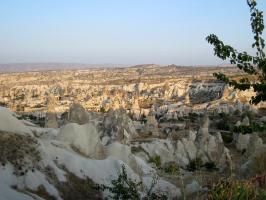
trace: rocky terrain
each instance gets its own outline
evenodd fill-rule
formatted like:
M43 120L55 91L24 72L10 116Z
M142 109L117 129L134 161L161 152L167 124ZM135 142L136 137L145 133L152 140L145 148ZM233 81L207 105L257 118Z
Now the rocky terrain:
M221 82L215 81L211 74L220 70L237 79L240 73L234 67L214 68L195 68L187 67L146 65L127 68L49 71L16 73L4 73L0 75L0 159L0 192L2 200L19 199L25 200L40 199L102 199L109 196L108 191L97 190L97 184L111 185L113 180L118 178L123 165L129 177L136 181L142 180L145 188L150 188L156 179L153 189L155 193L164 192L169 199L206 199L213 184L225 177L235 177L239 179L246 179L258 174L263 174L266 170L266 103L261 103L255 106L248 103L254 91L237 91Z

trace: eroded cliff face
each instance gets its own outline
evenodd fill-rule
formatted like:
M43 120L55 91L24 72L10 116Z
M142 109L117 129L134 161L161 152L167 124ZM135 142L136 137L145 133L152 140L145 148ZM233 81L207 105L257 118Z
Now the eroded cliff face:
M225 84L218 81L212 80L208 80L210 81L193 81L191 85L190 84L188 90L190 102L192 104L199 104L214 101L219 99L223 96L224 92Z

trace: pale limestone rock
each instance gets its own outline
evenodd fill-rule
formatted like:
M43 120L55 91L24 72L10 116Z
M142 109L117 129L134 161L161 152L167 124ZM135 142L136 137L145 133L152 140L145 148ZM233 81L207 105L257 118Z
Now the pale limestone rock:
M145 159L148 161L147 159L152 157L159 156L160 156L162 164L176 160L174 153L174 148L170 140L165 140L155 139L150 142L141 142L138 144L132 145L135 146L137 148L141 149L145 154L137 154L139 155L144 159ZM146 154L147 156L142 156Z
M222 138L220 133L216 133L215 135L210 135L208 130L209 124L209 119L207 115L205 115L204 118L203 124L200 128L197 135L195 142L196 146L197 146L198 150L197 156L204 162L213 162L218 166L224 166L231 163L230 160L231 160L230 156L227 152L226 148L224 146ZM230 167L232 166L227 166Z
M236 146L237 150L243 152L241 151L246 150L250 142L250 139L251 135L249 134L243 134L239 133L237 136L236 142Z
M150 133L154 136L159 136L160 134L158 128L158 123L156 119L155 120L155 115L151 114L150 113L147 117L147 121L144 128L144 133L148 134Z
M208 115L205 114L203 121L203 123L199 130L196 138L196 142L201 143L205 143L207 140L209 136L209 119Z
M190 161L188 155L188 154L183 143L179 140L177 143L175 152L174 152L177 162L179 165L180 166L184 167L184 168L188 165Z
M189 160L194 160L196 158L197 154L197 148L193 140L188 139L190 138L186 139L188 138L184 138L181 140L184 146L185 151L187 152L187 157L188 155ZM176 154L178 152L177 150Z
M101 140L103 145L105 146L108 145L109 141L110 143L111 138L107 136L104 136Z
M131 152L131 150L129 146L121 144L117 142L114 142L106 147L106 150L107 156L110 156L123 161L124 162L131 168L136 172L138 170L137 167L137 163L135 157Z
M134 124L130 118L129 118L124 110L119 109L114 111L110 110L104 118L103 121L103 136L108 136L110 137L112 141L119 141L120 143L129 144L132 139L138 136L137 132L136 132Z
M104 156L104 151L103 146L100 139L98 131L93 123L89 123L82 125L81 125L74 123L69 123L62 127L61 126L60 132L57 138L61 141L69 143L69 145L83 154L93 159L102 159Z
M48 128L58 128L59 126L57 121L57 117L56 113L51 112L47 112L45 118L45 127Z
M266 116L264 116L259 119L263 122L266 122Z
M244 126L250 126L250 121L247 115L242 121L241 125Z
M196 193L200 191L201 189L201 187L197 181L193 180L193 181L185 186L185 194L187 195L191 195Z
M32 134L31 130L15 117L12 112L10 112L7 108L1 107L0 108L0 131L14 133L23 134L23 135L27 134L28 135L32 135Z
M236 122L235 126L240 127L241 125L241 121L237 121L237 124Z
M71 123L77 123L81 125L87 123L89 120L89 115L86 111L81 105L77 103L73 103L70 108L68 113L67 118L66 120Z
M261 151L260 150L266 145L264 145L262 140L258 135L257 133L253 133L253 135L252 133L249 140L249 144L247 145L246 152L248 156L252 156L254 154L258 154L256 153Z

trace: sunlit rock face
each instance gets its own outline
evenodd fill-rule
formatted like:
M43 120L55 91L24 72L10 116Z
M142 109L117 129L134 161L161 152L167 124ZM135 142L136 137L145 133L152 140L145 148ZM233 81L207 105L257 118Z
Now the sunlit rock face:
M48 112L47 111L45 118L45 127L48 128L58 128L59 126L57 119L57 115L56 113Z
M45 113L50 112L63 113L69 110L69 106L76 102L82 105L86 110L99 111L107 111L110 109L118 109L122 108L129 111L134 114L134 119L140 119L142 114L153 107L169 106L169 104L183 104L180 109L186 106L195 106L212 102L220 102L232 104L237 101L242 105L249 101L254 92L250 91L236 91L213 79L212 74L221 70L228 75L240 75L239 71L232 67L222 68L206 68L167 66L147 65L129 68L74 70L39 72L30 72L7 74L0 74L0 104L8 107L14 111L28 113L41 112ZM85 116L79 116L84 119L70 119L77 120L83 123L87 120ZM52 110L48 110L50 106L54 106ZM77 116L68 116L72 118L77 118ZM264 107L261 104L256 107ZM140 68L142 72L139 73Z
M77 123L81 125L87 123L89 120L89 115L86 110L82 107L83 106L77 103L73 103L75 104L72 104L67 115L65 120L67 121L65 122L76 123Z

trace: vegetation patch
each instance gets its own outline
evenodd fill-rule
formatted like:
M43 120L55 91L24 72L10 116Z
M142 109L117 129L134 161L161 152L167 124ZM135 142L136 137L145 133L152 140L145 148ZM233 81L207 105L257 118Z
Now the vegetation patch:
M203 162L201 158L196 158L192 160L191 160L189 164L187 166L187 170L191 171L195 171L200 169L203 165Z
M29 136L19 135L20 134L6 133L2 133L4 132L0 133L0 162L2 166L4 166L9 163L14 167L14 174L18 176L22 176L26 174L29 170L34 171L38 166L38 164L41 159L40 153L39 152L37 148L38 143L37 140Z
M208 200L258 200L262 200L266 199L266 191L263 189L258 187L251 181L247 180L243 181L230 179L225 179L227 180L222 180L212 187L210 191L208 196Z
M142 181L137 182L130 178L127 174L124 165L122 165L122 171L119 175L118 178L111 181L111 186L102 185L98 185L99 190L106 191L107 191L111 194L108 197L108 199L135 200L166 200L168 199L167 195L159 191L155 191L154 188L156 186L157 182L158 179L154 178L150 187L151 188L146 188Z
M26 190L33 194L35 194L42 198L46 200L56 200L57 198L49 194L44 187L44 185L43 187L42 185L38 187L37 190L34 191L29 189Z
M67 182L62 183L57 186L61 195L62 199L67 200L85 200L83 199L90 200L98 200L103 199L102 196L101 192L98 190L96 185L92 180L87 177L83 179L78 177L74 174L70 172L67 172L66 177L67 178Z
M57 189L62 199L67 200L99 200L103 199L101 191L99 191L97 186L92 180L87 177L81 178L75 175L75 174L68 171L65 166L61 165L59 167L64 171L65 171L66 182L60 182L57 177L55 173L51 167L46 167L45 170L46 177L48 177L50 183L54 183L53 184ZM34 192L37 194L39 193Z
M154 163L157 168L161 168L161 157L159 155L155 155L157 156L151 157L150 158L148 162L150 163Z
M225 144L230 144L233 140L233 133L231 132L222 132L221 135L223 140Z
M216 164L212 161L208 162L207 161L204 165L205 168L209 171L219 170L218 169L218 167L217 169Z
M170 163L166 163L163 168L164 172L171 175L180 175L180 169L178 165L174 162L168 162Z

